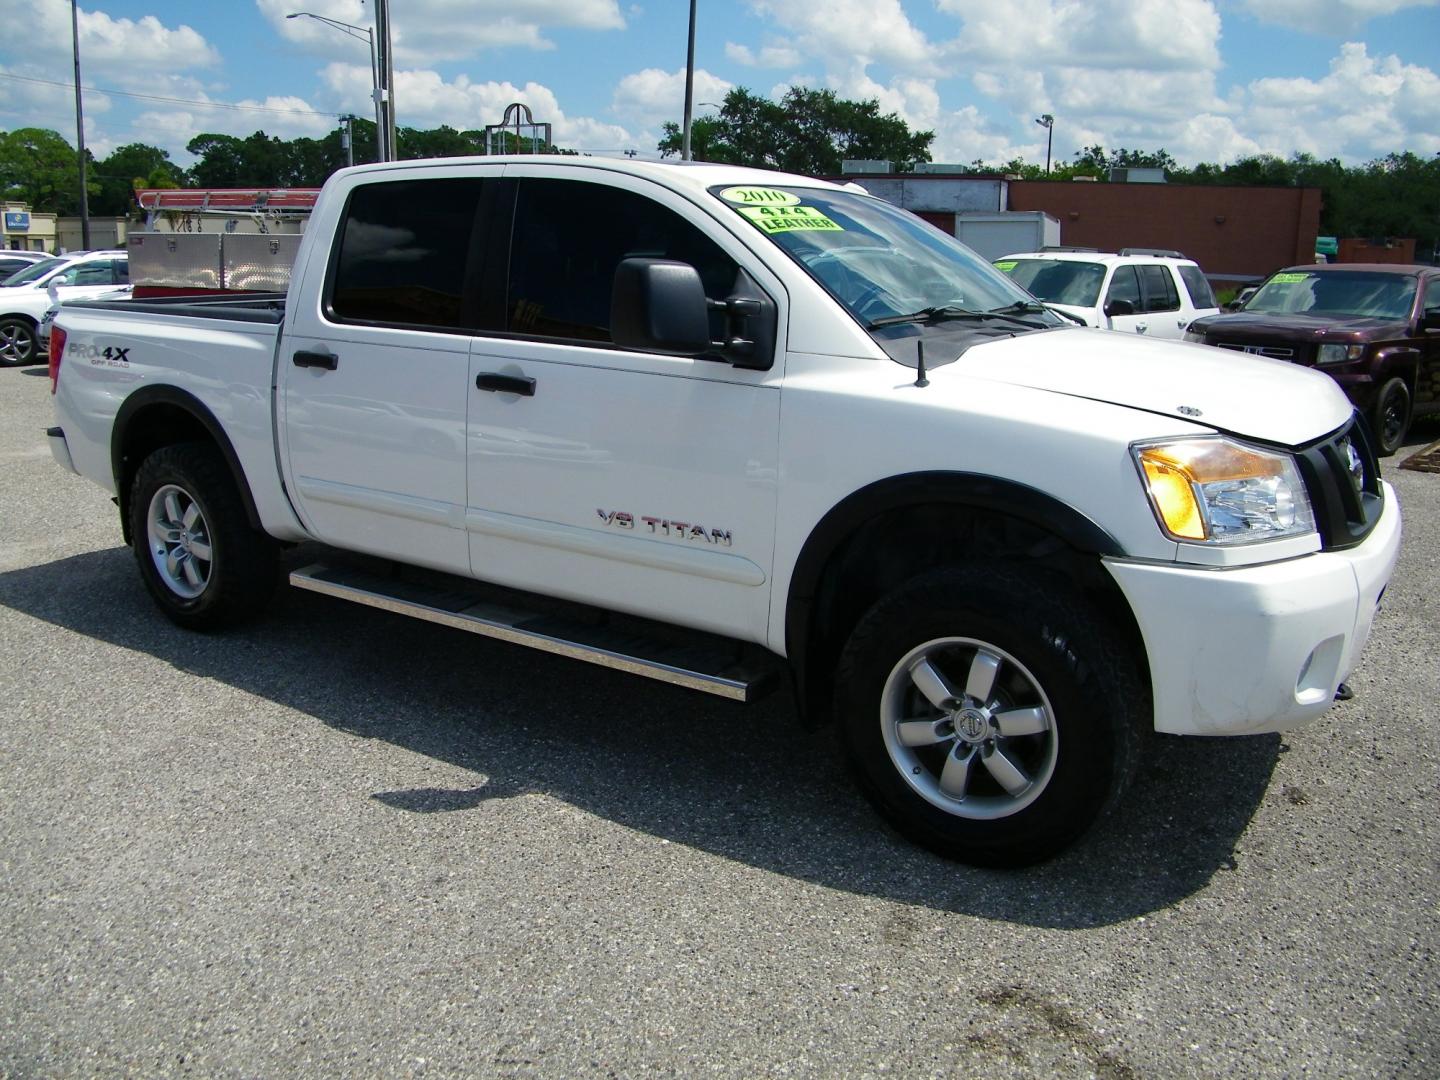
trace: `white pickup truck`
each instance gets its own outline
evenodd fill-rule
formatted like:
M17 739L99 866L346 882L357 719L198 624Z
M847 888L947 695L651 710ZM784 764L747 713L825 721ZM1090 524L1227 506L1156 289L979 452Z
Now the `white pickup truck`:
M800 177L728 167L549 157L387 163L337 172L319 198L284 298L66 305L51 336L55 460L113 492L144 583L171 620L207 630L257 613L278 580L282 546L317 540L327 557L288 574L291 585L747 701L787 673L802 713L828 721L875 806L907 836L944 854L981 864L1019 864L1051 856L1077 837L1115 797L1132 768L1143 729L1216 736L1294 728L1323 714L1356 664L1399 550L1400 514L1363 422L1326 375L1219 350L1078 327L1054 315L968 249L907 213L855 190Z

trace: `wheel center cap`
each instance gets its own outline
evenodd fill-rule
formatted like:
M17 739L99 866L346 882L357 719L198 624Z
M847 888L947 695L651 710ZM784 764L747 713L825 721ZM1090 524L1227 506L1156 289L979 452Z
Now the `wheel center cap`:
M986 740L990 733L989 717L984 711L966 707L956 712L953 717L954 728L957 736L967 743L977 744Z

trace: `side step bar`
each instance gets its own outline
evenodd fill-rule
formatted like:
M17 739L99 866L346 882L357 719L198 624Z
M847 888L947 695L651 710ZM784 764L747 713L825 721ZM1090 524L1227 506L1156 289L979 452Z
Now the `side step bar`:
M522 607L525 595L505 589L504 604L488 598L486 585L448 576L443 587L345 566L312 565L290 572L291 586L515 644L743 702L754 701L778 683L778 661L762 649L721 637L682 630L623 616L610 617L596 609L575 609L590 616L576 618Z

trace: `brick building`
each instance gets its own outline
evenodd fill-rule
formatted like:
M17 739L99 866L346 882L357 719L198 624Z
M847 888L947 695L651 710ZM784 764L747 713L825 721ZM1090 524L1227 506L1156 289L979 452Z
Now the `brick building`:
M1321 189L1065 181L1028 181L938 173L847 175L836 179L857 182L877 196L912 211L943 230L955 234L957 215L1003 211L1044 211L1060 222L1061 244L1115 251L1128 247L1175 249L1196 260L1208 276L1219 281L1255 279L1281 266L1313 261L1321 207Z

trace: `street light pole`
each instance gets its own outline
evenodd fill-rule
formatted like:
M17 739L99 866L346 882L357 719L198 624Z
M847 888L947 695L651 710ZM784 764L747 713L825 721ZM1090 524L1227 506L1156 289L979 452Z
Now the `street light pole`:
M1053 133L1054 119L1053 115L1046 113L1035 119L1035 122L1043 127L1047 129L1047 151L1045 172L1047 176L1050 174L1051 166L1051 152L1053 141Z
M372 100L375 111L377 161L394 160L386 151L386 129L384 125L381 104L380 86L374 33L371 29L357 26L310 12L302 11L285 15L287 19L295 19L301 17L308 17L337 29L350 36L367 41L369 48L372 82Z
M82 249L90 249L90 226L88 202L86 151L85 147L78 33L78 17L77 0L71 0L77 135L80 192L81 242Z
M691 144L693 100L694 66L697 0L690 0L689 9L689 26L683 120L683 129L681 161L691 160Z

